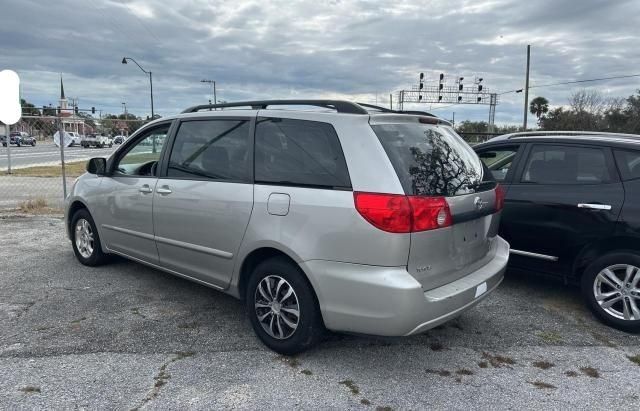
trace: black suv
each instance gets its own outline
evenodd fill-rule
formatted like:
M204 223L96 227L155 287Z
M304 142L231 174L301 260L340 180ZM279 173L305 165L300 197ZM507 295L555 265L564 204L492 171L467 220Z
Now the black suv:
M607 324L628 331L640 331L640 136L604 133L572 132L530 132L499 136L473 148L506 191L505 206L502 215L500 233L511 245L510 267L562 276L567 281L581 284L583 296L591 310Z
M11 132L10 135L9 143L13 145L17 145L19 147L23 145L27 145L36 146L36 140L34 137L28 136L28 134L20 132ZM3 147L7 146L6 136L2 136L1 142Z

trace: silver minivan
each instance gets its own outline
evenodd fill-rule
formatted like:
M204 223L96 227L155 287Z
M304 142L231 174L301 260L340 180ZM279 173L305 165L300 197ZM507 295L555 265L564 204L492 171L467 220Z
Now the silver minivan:
M487 296L502 281L510 247L497 233L504 195L471 148L455 133L450 124L427 113L393 111L367 105L335 100L280 100L196 106L178 115L153 121L134 133L109 159L95 158L89 161L86 173L76 181L66 203L67 230L77 259L89 267L103 263L113 253L219 290L244 300L255 332L263 343L279 353L290 354L306 350L319 340L324 330L386 336L406 336L422 332L458 316Z

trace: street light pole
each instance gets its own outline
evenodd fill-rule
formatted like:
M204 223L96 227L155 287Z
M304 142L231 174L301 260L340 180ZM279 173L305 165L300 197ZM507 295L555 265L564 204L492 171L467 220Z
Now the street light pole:
M144 73L149 75L150 87L151 112L151 118L153 121L154 115L154 111L153 92L152 73L153 72L144 70L137 62L135 59L128 57L123 57L121 63L126 65L128 60L133 61Z
M528 105L529 78L530 68L530 52L531 46L527 44L527 57L526 72L526 76L524 92L524 112L523 131L527 130Z
M207 83L212 85L213 97L214 106L216 103L217 105L216 86L216 82L217 81L213 80L204 79L199 82L203 83ZM214 110L217 110L217 108L214 108Z

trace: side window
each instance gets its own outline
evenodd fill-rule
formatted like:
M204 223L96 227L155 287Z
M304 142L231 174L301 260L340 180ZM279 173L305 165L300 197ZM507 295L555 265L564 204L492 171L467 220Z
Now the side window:
M522 182L545 184L596 184L605 183L611 180L604 151L602 149L573 146L545 145L533 145L522 176Z
M255 178L257 182L277 184L288 184L308 186L351 188L347 167L338 137L332 125L326 123L310 121L285 119L263 119L257 121L256 129Z
M116 166L116 173L123 175L153 175L154 166L158 161L167 137L170 124L165 124L145 132L139 141L129 149L125 155L121 157Z
M518 147L501 147L492 150L482 151L478 155L482 161L487 167L489 169L495 180L500 182L505 180L508 172L512 165L517 153Z
M624 181L636 179L640 178L640 151L629 151L616 150L614 153L615 157L621 176Z
M178 130L169 160L168 171L168 177L189 178L203 178L215 180L245 182L251 182L251 167L249 121L245 120L199 120L182 122Z

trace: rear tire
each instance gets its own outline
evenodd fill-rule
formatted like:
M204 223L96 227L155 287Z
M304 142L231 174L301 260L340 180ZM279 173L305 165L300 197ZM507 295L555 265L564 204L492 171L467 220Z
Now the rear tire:
M320 310L314 291L299 267L282 257L276 257L261 262L254 270L248 282L245 298L247 312L254 330L259 338L267 347L276 352L285 355L293 355L309 349L319 342L324 332L324 327Z
M89 266L98 266L107 262L109 258L108 254L103 253L99 236L96 226L92 217L87 209L79 209L73 216L71 220L71 230L72 244L75 256L81 264Z
M582 293L588 306L595 315L607 325L628 332L640 332L640 256L632 251L622 250L604 255L590 264L585 271L581 279Z

